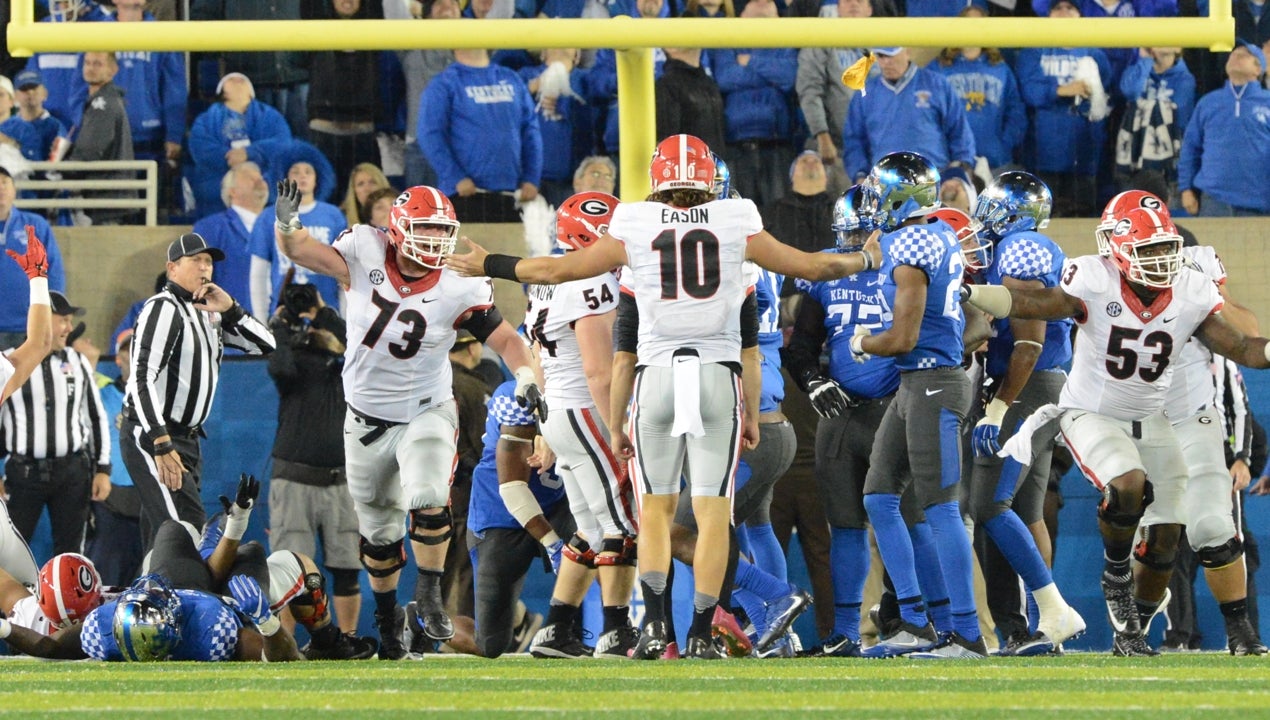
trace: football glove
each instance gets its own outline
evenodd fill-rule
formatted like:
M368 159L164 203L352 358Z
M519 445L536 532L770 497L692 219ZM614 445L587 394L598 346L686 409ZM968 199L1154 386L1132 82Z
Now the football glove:
M1001 422L1009 406L1002 400L995 398L986 406L985 415L975 426L972 431L972 446L976 457L988 457L997 453L1000 449L999 435Z
M276 228L284 235L289 235L297 231L302 227L298 215L298 211L301 199L301 194L295 181L288 179L282 179L277 184L277 197L275 206L276 214Z
M554 542L543 546L546 556L546 558L550 565L550 569L553 574L559 575L563 557L564 543L562 539L557 538Z
M253 475L242 473L240 477L234 501L223 495L219 498L226 515L226 520L224 536L232 540L240 540L247 529L252 509L260 491L260 483Z
M856 325L854 333L849 343L849 347L853 358L857 363L864 363L873 356L862 349L862 343L863 339L871 334L870 328L862 325Z
M280 620L273 615L270 609L269 602L257 581L252 577L245 575L234 575L229 579L228 586L232 599L239 610L253 622L263 635L270 636L277 632L280 626Z
M34 226L25 226L27 237L27 246L25 254L20 254L10 248L5 252L21 267L29 279L48 278L48 262L46 249L36 234Z
M811 379L808 383L808 395L814 410L822 418L831 418L838 417L854 404L853 399L833 380L820 376Z
M531 368L526 366L518 369L514 373L516 381L515 394L518 405L532 414L536 413L540 422L547 421L548 411L547 404Z

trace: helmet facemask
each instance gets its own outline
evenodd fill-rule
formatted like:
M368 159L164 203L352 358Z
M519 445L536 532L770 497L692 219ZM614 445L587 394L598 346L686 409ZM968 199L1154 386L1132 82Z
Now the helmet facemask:
M1157 233L1147 240L1134 243L1126 243L1116 246L1116 251L1120 258L1128 280L1153 289L1167 289L1175 284L1182 266L1182 238L1178 235L1166 233ZM1146 254L1147 249L1153 250L1160 249L1157 253Z
M440 219L436 217L424 218L410 218L403 215L395 218L392 229L399 237L398 250L406 257L429 269L439 269L443 267L447 256L455 251L457 244L458 232L460 224L456 221ZM443 234L437 234L436 230L441 230Z

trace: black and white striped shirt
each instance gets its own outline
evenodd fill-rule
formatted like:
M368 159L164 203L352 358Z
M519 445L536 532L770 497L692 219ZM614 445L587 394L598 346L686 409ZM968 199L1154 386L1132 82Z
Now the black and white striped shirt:
M100 472L110 472L110 449L108 420L95 382L95 373L85 357L71 348L50 354L39 366L28 381L0 406L0 425L3 429L4 446L8 453L33 459L46 459L62 457L86 451L91 453Z
M170 282L164 290L147 300L138 318L132 342L131 373L126 389L125 414L135 416L151 440L169 434L169 424L196 430L208 418L216 390L224 346L228 345L251 354L267 354L275 348L273 335L265 325L247 314L237 305L223 315L198 308L193 304L191 293Z

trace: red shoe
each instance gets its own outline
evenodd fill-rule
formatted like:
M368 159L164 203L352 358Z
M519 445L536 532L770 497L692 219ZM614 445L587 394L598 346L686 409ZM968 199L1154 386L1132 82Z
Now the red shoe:
M716 606L712 621L712 634L714 638L722 640L730 657L745 657L750 655L753 649L753 643L740 626L735 617L721 606Z

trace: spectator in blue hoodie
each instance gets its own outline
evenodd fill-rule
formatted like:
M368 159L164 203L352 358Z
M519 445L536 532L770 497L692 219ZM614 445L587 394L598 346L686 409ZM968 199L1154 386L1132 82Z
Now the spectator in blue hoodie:
M47 97L47 90L38 71L28 69L20 72L15 76L18 115L32 126L34 133L30 141L23 143L23 155L28 159L34 161L49 161L57 138L67 141L68 129L45 109L44 102Z
M1121 77L1120 88L1128 104L1117 136L1115 164L1116 183L1119 190L1140 189L1150 191L1162 198L1169 198L1177 176L1177 161L1186 127L1194 110L1196 81L1182 58L1181 48L1142 48L1139 58Z
M1030 135L1025 148L1027 169L1036 174L1051 188L1054 196L1053 215L1063 217L1089 217L1097 214L1096 178L1106 136L1105 108L1100 108L1092 101L1101 97L1105 106L1110 89L1110 69L1105 54L1097 48L1026 48L1018 52L1015 69L1023 99L1031 112ZM1078 18L1079 11L1073 0L1059 0L1049 6L1049 17ZM1086 72L1092 61L1100 80L1092 84Z
M1078 0L1076 7L1082 17L1095 18L1174 17L1179 13L1179 0L1119 0L1108 3L1101 0ZM1120 99L1118 95L1120 78L1125 70L1136 61L1136 52L1131 48L1102 48L1109 64L1110 77L1104 77L1117 103ZM1043 17L1049 15L1050 8L1055 4L1052 0L1032 0L1032 6L1038 16ZM1237 6L1242 0L1233 0Z
M1203 96L1198 103L1184 136L1179 162L1179 187L1183 206L1190 215L1211 216L1242 216L1270 214L1270 176L1266 170L1270 165L1270 93L1258 81L1267 69L1263 49L1249 42L1240 41L1229 55L1226 63L1227 85Z
M510 69L491 63L488 51L481 49L455 49L455 62L434 78L423 94L416 135L427 159L438 175L438 189L450 198L461 222L521 222L512 194L518 190L522 202L537 197L543 164L542 143L534 102L524 82Z
M25 68L41 72L48 95L45 105L49 112L68 128L77 124L82 107L73 102L75 96L84 86L79 63L79 54L71 52L49 52L32 55ZM39 22L97 22L109 19L109 14L91 0L50 0L49 5L50 14Z
M798 69L798 50L783 48L746 48L709 50L711 68L724 100L727 146L724 154L732 174L732 185L740 194L761 206L773 203L783 195L787 182L785 171L796 153L792 143L794 122L793 107L795 83ZM778 15L775 0L748 0L740 17L775 19Z
M572 183L574 172L581 160L588 155L594 144L594 125L590 107L583 98L588 71L576 66L581 56L577 49L547 49L542 51L542 63L521 68L519 74L537 101L536 108L543 149L543 163L540 189L547 202L556 207L573 194ZM569 86L567 91L552 95L553 88L544 88L541 80L548 69L554 67L552 74L567 73Z
M963 103L968 122L974 136L977 155L985 158L994 176L1015 163L1014 153L1027 133L1027 114L1014 73L997 48L968 47L964 48L945 48L927 67L944 76ZM963 17L986 17L987 13L977 6L969 6L959 14Z
M976 155L975 139L967 119L962 100L942 75L912 63L907 49L902 47L871 48L881 69L880 74L869 77L863 93L852 100L848 108L846 125L843 135L844 167L849 177L857 181L867 175L871 167L886 154L905 150L922 154L937 167L945 167L956 161L972 166Z
M194 224L193 231L205 239L209 246L220 249L226 258L218 264L215 274L216 283L233 297L250 299L251 244L254 231L273 231L274 217L264 217L263 212L269 198L269 189L258 165L250 160L235 166L222 174L220 185L221 193L220 201L225 209L202 218Z
M291 141L291 133L286 120L276 109L256 99L252 81L240 73L230 73L222 78L217 87L217 93L221 100L195 119L189 138L189 149L194 165L189 177L196 203L196 217L204 218L225 208L221 197L221 182L227 171L246 161L254 162L265 176L269 175L271 158Z
M602 49L596 52L595 61L587 76L585 97L592 108L600 141L599 149L606 155L617 157L619 149L616 54L612 49ZM637 0L636 18L654 18L662 15L666 7L666 0ZM662 48L652 48L655 81L661 77L666 57Z
M25 227L30 225L46 248L49 266L48 279L49 290L65 291L64 268L58 247L50 227L42 216L16 208L14 204L17 196L16 185L8 170L0 165L0 250L12 250L20 254L26 253L27 237ZM16 262L0 263L0 287L5 289L0 295L0 348L18 347L25 338L29 300L27 293L13 291L27 281L24 272Z

